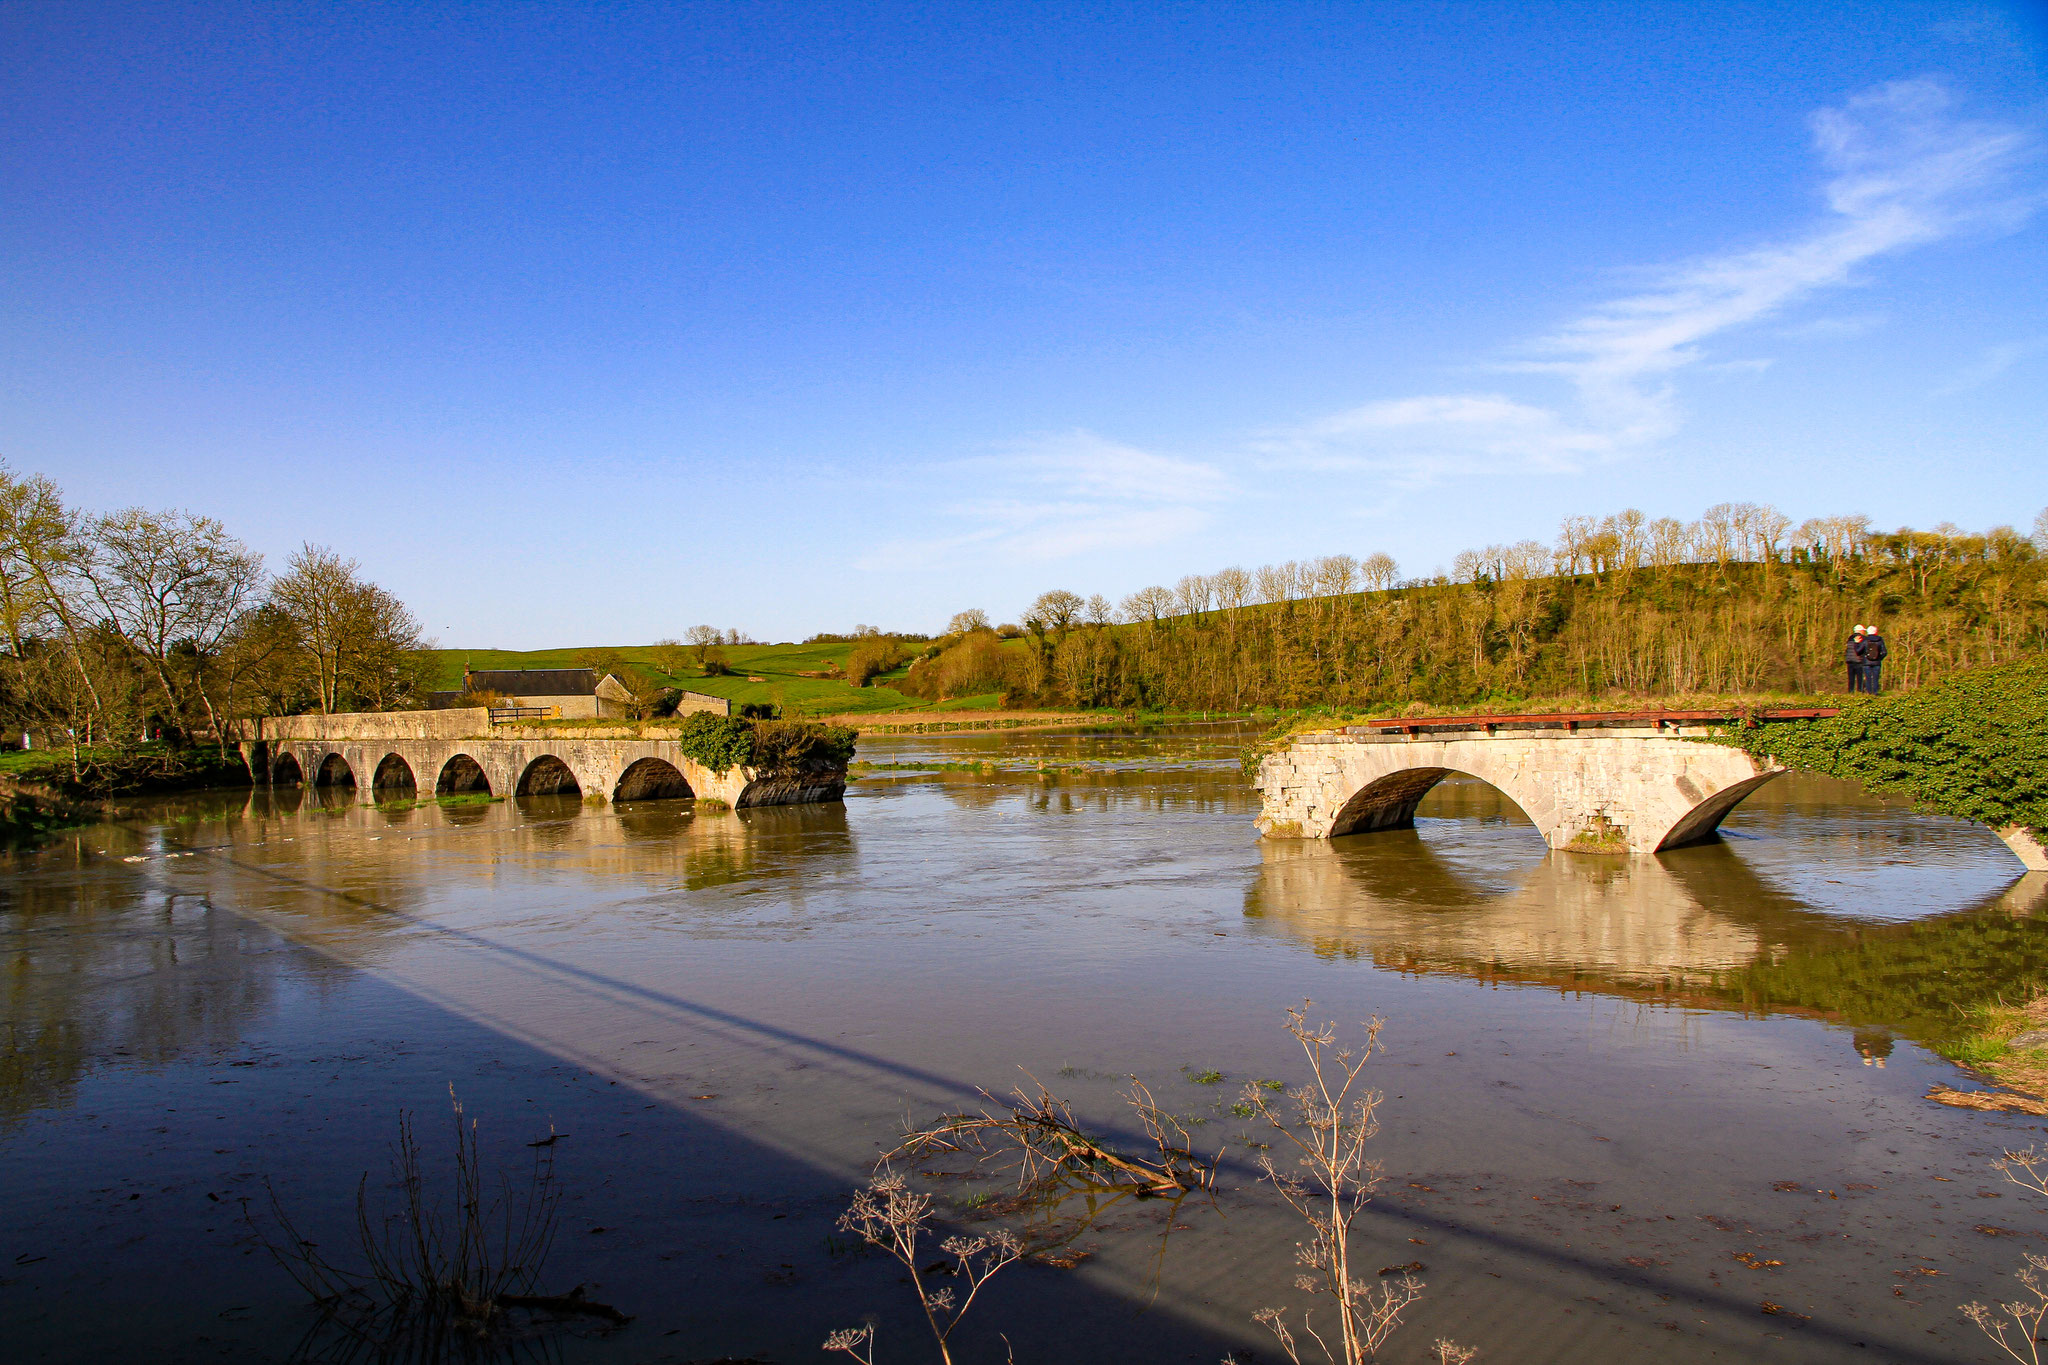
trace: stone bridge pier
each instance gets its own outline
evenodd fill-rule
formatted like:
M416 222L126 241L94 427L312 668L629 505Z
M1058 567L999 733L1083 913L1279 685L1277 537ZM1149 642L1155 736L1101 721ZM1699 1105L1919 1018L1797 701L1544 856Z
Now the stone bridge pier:
M1436 783L1455 771L1493 784L1523 810L1553 848L1594 852L1650 853L1710 838L1730 809L1786 769L1733 748L1675 737L1670 730L1601 728L1597 730L1531 730L1490 735L1478 730L1450 735L1333 732L1303 735L1262 761L1257 780L1264 802L1258 825L1267 837L1323 838L1412 825L1419 801Z

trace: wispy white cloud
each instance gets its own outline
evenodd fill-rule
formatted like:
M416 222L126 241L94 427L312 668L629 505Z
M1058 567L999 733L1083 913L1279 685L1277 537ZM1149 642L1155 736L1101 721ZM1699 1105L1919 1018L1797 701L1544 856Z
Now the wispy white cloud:
M1957 371L1950 380L1932 391L1932 397L1949 397L1985 386L2000 378L2022 360L2048 349L2048 336L1998 344L1985 348L1977 358Z
M1858 314L1823 316L1783 326L1776 334L1781 337L1797 340L1824 340L1851 339L1865 335L1884 326L1889 319L1882 312L1867 312Z
M878 571L936 568L971 558L1012 563L1049 561L1108 546L1127 547L1159 544L1199 531L1213 520L1215 506L1235 492L1233 482L1215 465L1127 446L1083 429L1019 442L992 454L929 466L923 476L952 485L956 496L942 509L949 523L966 528L947 537L891 540L878 545L854 562L859 569Z
M1656 270L1643 286L1570 319L1501 370L1562 380L1572 392L1566 404L1536 404L1495 393L1431 395L1370 404L1322 421L1266 434L1254 447L1271 460L1300 466L1371 468L1400 482L1428 482L1449 473L1510 469L1569 472L1649 448L1676 433L1683 419L1673 378L1706 360L1711 340L1781 313L1818 292L1855 283L1857 268L1882 257L1968 232L2015 228L2039 206L2040 195L2013 190L2014 173L2034 148L2031 136L2020 128L1959 117L1947 87L1931 78L1877 86L1813 117L1810 131L1826 177L1820 191L1828 216L1785 238Z

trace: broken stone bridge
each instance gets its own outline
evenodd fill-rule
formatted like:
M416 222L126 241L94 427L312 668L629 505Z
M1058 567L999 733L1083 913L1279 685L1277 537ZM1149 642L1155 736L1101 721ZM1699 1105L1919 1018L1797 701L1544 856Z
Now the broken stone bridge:
M1263 800L1258 826L1268 838L1323 838L1412 826L1419 801L1436 783L1452 773L1465 773L1495 787L1519 806L1554 849L1643 855L1711 839L1722 821L1744 798L1788 769L1730 746L1698 742L1735 717L1718 712L1660 712L1403 718L1299 735L1260 762L1257 781ZM2015 827L1996 832L2029 869L2048 871L2048 853L2029 830ZM1827 710L1761 712L1752 719L1761 724L1835 714Z

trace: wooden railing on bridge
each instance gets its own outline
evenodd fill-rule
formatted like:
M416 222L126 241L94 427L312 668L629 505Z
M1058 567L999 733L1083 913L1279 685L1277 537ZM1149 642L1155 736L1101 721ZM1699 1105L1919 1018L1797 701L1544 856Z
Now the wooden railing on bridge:
M1626 712L1483 714L1378 718L1343 728L1346 734L1418 733L1425 730L1482 730L1491 736L1498 728L1533 729L1559 727L1574 733L1581 727L1637 727L1652 725L1660 731L1667 727L1734 722L1746 727L1769 722L1827 718L1839 714L1839 708L1778 708L1754 710L1653 710Z
M494 725L530 720L544 720L560 718L560 707L495 707L490 709L489 716L490 723Z

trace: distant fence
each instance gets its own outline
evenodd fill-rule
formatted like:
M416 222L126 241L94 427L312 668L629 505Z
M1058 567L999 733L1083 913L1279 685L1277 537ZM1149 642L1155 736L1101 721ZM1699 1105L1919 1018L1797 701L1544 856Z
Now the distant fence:
M517 707L489 708L489 721L493 726L523 721L557 719L561 717L561 707Z

